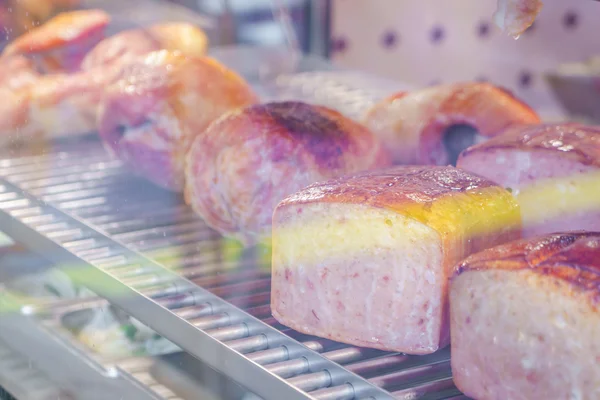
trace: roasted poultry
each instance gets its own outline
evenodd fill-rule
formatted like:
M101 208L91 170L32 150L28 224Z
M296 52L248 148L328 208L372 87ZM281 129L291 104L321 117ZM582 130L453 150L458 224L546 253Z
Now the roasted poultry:
M0 133L4 142L25 142L32 138L66 136L95 131L98 107L107 87L121 79L125 70L124 66L134 61L141 56L164 47L195 55L203 55L207 46L206 35L198 28L186 23L170 23L129 30L103 40L105 27L109 22L109 16L101 10L87 10L65 13L30 31L9 45L0 58L0 81L5 99L1 107L4 117L0 125Z
M58 13L72 9L80 4L80 0L5 0L0 3L0 22L5 40L9 41L38 26L44 23Z
M143 28L127 30L105 39L87 54L82 64L82 69L89 70L102 65L107 65L116 63L123 64L127 63L139 56L158 50L164 50L179 51L186 55L195 56L205 56L208 44L208 40L205 33L196 26L186 23L162 23Z
M100 10L85 10L83 11L74 11L62 13L40 26L32 29L9 44L2 53L2 57L22 55L32 58L40 69L47 73L77 71L84 56L104 38L106 27L110 20L109 15Z

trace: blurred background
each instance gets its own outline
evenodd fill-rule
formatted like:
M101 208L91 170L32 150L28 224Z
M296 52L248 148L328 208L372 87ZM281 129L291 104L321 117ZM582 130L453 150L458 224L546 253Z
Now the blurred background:
M596 2L585 0L549 0L544 2L543 11L533 25L516 41L501 32L491 21L496 5L496 0L455 0L449 1L421 0L417 2L406 0L332 0L330 55L337 64L369 71L388 77L421 85L475 79L489 81L507 88L539 110L546 118L563 117L544 75L554 70L562 63L585 61L592 55L600 53L600 41L596 40L600 9Z
M531 27L517 41L503 33L491 22L497 0L454 0L450 1L422 0L417 2L409 0L320 0L314 1L286 0L302 51L328 57L338 66L360 70L419 86L473 79L491 82L505 87L535 107L546 120L565 119L565 113L546 77L564 63L582 62L600 52L600 41L596 40L600 9L595 2L587 0L549 0L544 3L543 12ZM280 24L272 17L271 1L215 0L194 2L179 0L177 2L217 18L226 42L234 40L245 44L282 45L286 43L285 33Z

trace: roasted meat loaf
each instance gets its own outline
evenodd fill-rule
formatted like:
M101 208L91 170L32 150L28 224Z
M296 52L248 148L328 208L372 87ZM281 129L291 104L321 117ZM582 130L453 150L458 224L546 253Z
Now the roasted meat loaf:
M447 129L458 124L473 126L483 136L490 137L499 134L510 125L536 123L540 121L536 113L525 104L504 90L487 83L459 83L436 86L409 93L399 93L382 101L369 110L365 118L365 124L384 141L386 147L391 150L395 164L424 164L445 165L449 164L449 156L443 139Z
M600 128L573 124L554 124L550 125L525 126L510 128L503 134L488 141L465 150L458 159L457 166L487 178L512 191L521 207L525 237L570 230L600 230Z
M328 108L299 102L277 102L251 106L228 114L211 125L205 133L197 137L188 155L186 175L186 197L189 203L208 224L225 235L239 239L245 244L253 244L270 233L272 213L278 202L288 195L314 182L361 171L390 165L389 157L373 134L365 127Z
M520 237L520 216L518 207L509 192L487 180L453 167L407 166L366 173L309 186L282 201L274 212L272 242L272 314L283 324L299 331L355 345L416 354L431 353L448 344L447 281L455 264L470 253Z
M228 111L254 103L258 100L248 84L237 74L210 58L185 56L181 53L164 50L150 53L123 67L120 80L106 91L99 114L98 130L108 149L127 164L130 169L162 187L175 191L182 191L184 186L184 168L185 156L195 137L202 135L209 124ZM209 154L203 154L202 158L208 158Z
M515 242L493 248L471 256L460 264L450 286L452 367L455 383L465 394L478 400L600 399L600 314L599 310L600 266L600 233L571 232L555 234Z

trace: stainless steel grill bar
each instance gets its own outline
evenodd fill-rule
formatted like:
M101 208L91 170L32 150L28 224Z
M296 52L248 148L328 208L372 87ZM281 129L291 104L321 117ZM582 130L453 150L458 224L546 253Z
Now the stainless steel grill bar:
M427 395L431 398L435 398L439 399L457 395L460 393L456 388L451 377L447 377L420 384L415 387L394 391L392 394L399 399L404 399L408 400L423 397ZM438 397L434 395L438 393Z
M206 331L214 338L220 341L225 342L238 339L244 338L252 334L258 334L258 328L251 329L246 323L242 323L230 326Z
M393 372L385 375L369 379L370 382L380 387L387 388L391 388L406 384L413 381L420 381L424 380L429 376L438 376L441 374L450 375L449 361L442 361L442 362L420 366Z
M355 399L357 394L352 385L347 384L335 387L317 390L311 393L312 397L318 400L350 400Z
M226 342L229 347L243 354L253 352L266 349L268 346L268 338L264 335L254 336L245 338L228 341Z
M15 173L8 168L2 173L6 175L6 173L10 174L9 181L14 182L25 183L29 181L41 179L46 179L50 177L57 178L81 180L89 180L94 177L90 175L112 169L119 169L122 165L120 161L112 160L108 160L106 161L82 165L80 162L63 168L58 168L50 170L38 168L35 168L35 165L25 167L27 168L34 167L31 171L27 172L20 171ZM114 172L118 174L118 170ZM101 174L100 176L105 176Z
M331 376L329 372L325 370L320 372L302 375L289 379L288 382L303 390L308 392L316 390L330 386L332 382Z

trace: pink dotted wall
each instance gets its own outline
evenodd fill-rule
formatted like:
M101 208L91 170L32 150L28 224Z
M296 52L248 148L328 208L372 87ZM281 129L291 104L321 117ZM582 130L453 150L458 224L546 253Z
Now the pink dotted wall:
M545 0L543 12L533 26L517 40L507 37L493 25L491 19L496 6L496 0L332 0L332 35L331 39L332 59L343 66L375 73L379 75L422 86L437 83L470 80L486 80L510 89L540 111L547 119L562 118L561 112L544 78L544 74L562 62L582 61L595 54L600 55L600 2L589 0Z

